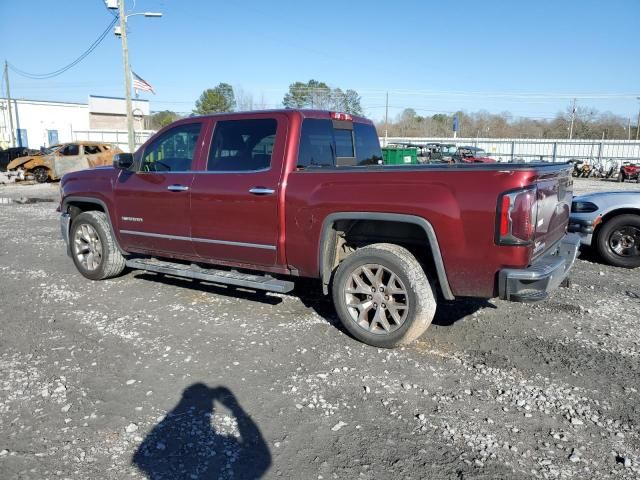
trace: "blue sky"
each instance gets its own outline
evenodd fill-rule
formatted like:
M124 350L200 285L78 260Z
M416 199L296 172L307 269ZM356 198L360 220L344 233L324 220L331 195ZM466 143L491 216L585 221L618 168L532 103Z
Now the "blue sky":
M153 110L170 109L188 113L202 90L223 81L252 94L255 101L278 107L290 83L315 78L335 87L357 89L368 117L379 119L384 116L384 91L389 91L392 116L406 107L413 107L422 115L459 110L500 112L509 111L515 116L550 117L567 107L573 96L578 96L578 104L635 118L640 104L635 97L640 95L640 1L540 0L533 2L485 0L371 2L358 0L313 2L287 1L256 1L136 0L126 0L130 11L163 11L162 19L129 18L130 60L134 70L154 86L158 95L140 94L151 101ZM0 36L0 56L22 70L35 73L51 72L75 59L104 30L111 18L101 0L0 0L0 18L4 18ZM49 80L27 80L10 71L13 97L86 102L88 94L118 96L124 95L120 41L110 34L91 56L65 74Z

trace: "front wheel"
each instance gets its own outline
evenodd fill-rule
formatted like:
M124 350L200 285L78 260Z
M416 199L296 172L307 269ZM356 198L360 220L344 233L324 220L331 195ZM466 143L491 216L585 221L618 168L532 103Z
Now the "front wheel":
M49 176L48 169L45 167L36 167L32 172L32 174L35 180L39 183L45 183L49 180Z
M423 334L429 326L435 314L436 302L433 289L422 267L413 255L406 249L398 245L381 243L368 246L357 250L346 258L339 266L333 279L332 292L335 307L342 324L356 339L373 346L384 348L391 348L412 342Z
M612 265L625 268L635 268L640 266L640 215L626 214L614 217L603 224L597 236L596 245L598 252L605 261Z
M72 257L78 271L87 278L94 280L100 280L110 278L118 275L125 269L125 260L116 245L106 214L99 211L88 211L80 214L73 220L70 235Z

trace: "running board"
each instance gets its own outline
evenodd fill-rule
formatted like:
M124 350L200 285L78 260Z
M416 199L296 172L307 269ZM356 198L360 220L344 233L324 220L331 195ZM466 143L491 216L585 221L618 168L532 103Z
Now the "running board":
M162 261L153 259L136 258L126 260L126 266L132 269L150 271L179 277L202 280L214 283L243 287L251 289L269 291L281 293L287 293L293 290L294 286L294 282L279 280L267 275L258 275L241 273L234 271L219 270L207 268L203 268L193 264L189 265Z

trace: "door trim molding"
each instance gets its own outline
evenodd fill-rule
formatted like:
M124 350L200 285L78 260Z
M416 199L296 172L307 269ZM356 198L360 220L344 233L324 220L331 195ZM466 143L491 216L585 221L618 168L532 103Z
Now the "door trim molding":
M124 234L134 235L165 239L197 242L232 246L270 250L276 250L276 246L272 245L239 242L220 240L188 237L138 231L130 230L119 230L119 233Z

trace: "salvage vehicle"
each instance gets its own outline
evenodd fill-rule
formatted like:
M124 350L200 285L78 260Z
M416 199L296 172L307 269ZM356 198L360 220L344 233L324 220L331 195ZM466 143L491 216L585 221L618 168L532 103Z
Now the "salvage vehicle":
M620 168L617 178L618 182L623 182L627 180L634 180L638 183L640 183L640 166L636 164L624 163Z
M371 160L381 158L380 143L372 121L338 112L287 109L283 110L221 114L183 119L163 128L133 154L116 154L113 167L66 173L61 182L61 230L68 252L80 273L93 281L114 277L128 268L258 290L290 293L297 277L315 278L325 294L331 294L339 319L354 337L371 345L390 348L416 340L429 327L440 299L453 300L459 297L497 297L514 301L541 301L568 276L579 246L578 239L566 235L573 187L569 164L437 164L381 165Z
M29 149L25 147L11 147L6 149L0 149L0 171L6 171L8 164L13 160L17 158L37 153L37 151Z
M450 162L457 151L457 147L453 144L430 143L426 145L428 161L432 163L441 162Z
M576 197L573 199L568 231L579 234L583 245L594 248L605 262L612 265L627 268L635 268L640 266L640 191L636 192L616 191L618 192L600 192Z
M452 160L457 163L495 163L496 161L488 156L487 152L481 148L470 146L462 146L458 147L456 153L452 155Z
M43 148L40 152L27 156L18 158L9 163L6 170L11 171L23 170L26 178L32 177L38 182L43 183L60 179L65 173L83 169L93 168L99 166L112 165L114 154L121 152L119 148L107 143L80 141Z

